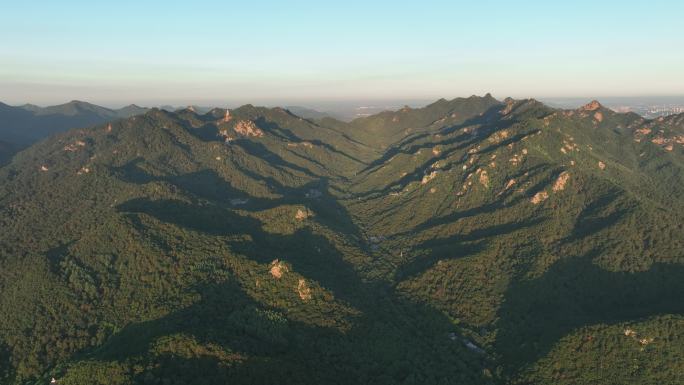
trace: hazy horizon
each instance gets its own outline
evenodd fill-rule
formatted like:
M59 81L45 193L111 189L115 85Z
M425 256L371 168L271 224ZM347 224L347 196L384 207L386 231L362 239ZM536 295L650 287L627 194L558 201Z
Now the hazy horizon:
M682 2L658 1L627 6L617 1L560 3L485 1L475 5L436 1L409 4L381 1L370 4L354 1L339 4L299 1L283 4L268 1L227 5L207 0L198 3L138 2L97 3L69 1L6 4L0 17L0 31L6 38L0 48L0 98L4 103L50 105L76 99L109 106L121 105L250 103L257 104L305 104L351 100L431 100L491 92L495 97L534 97L539 99L566 97L599 98L603 95L628 96L684 95L684 53L679 48L684 29L678 19L684 9Z
M236 108L248 104L258 105L268 107L297 107L310 109L325 113L352 109L367 108L377 111L398 109L406 105L415 108L423 107L441 98L432 99L363 99L323 100L267 101L260 103L248 100L231 102L211 101L190 102L186 103L178 102L125 103L103 104L90 100L72 99L49 104L40 104L29 101L21 103L8 103L2 100L0 102L17 107L28 104L46 107L65 104L74 101L85 102L112 109L119 109L133 104L146 108L154 108L167 107L182 108L188 106L196 106L206 108ZM654 96L646 95L629 97L617 96L552 97L525 97L538 100L552 107L561 108L573 108L581 106L593 100L597 100L608 107L624 105L651 105L668 103L684 105L684 95L660 95ZM460 95L443 99L450 100L454 98L467 97L472 95ZM491 95L499 100L503 100L508 96Z

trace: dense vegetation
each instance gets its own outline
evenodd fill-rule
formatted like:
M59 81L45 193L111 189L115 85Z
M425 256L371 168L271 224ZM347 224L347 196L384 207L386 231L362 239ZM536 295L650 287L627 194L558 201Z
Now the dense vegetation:
M11 158L16 152L16 150L15 146L10 143L2 141L0 141L0 166L3 165L8 162Z
M684 120L681 115L652 122L631 114L617 114L595 103L574 111L554 110L533 100L500 102L489 96L438 101L422 109L406 108L344 123L330 118L306 120L284 109L246 106L230 111L216 109L201 115L189 109L174 113L158 110L99 126L60 133L19 153L0 173L0 383L44 384L53 376L62 384L221 384L225 383L512 384L663 384L679 382L684 366L684 173Z
M71 101L71 102L55 106L43 107L28 104L23 106L15 107L0 103L0 166L8 161L17 151L51 135L74 128L87 127L144 113L147 109L133 105L114 110L79 101Z

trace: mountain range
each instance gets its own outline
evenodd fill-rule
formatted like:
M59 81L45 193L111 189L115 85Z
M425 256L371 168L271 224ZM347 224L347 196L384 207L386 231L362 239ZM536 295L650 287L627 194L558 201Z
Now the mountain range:
M594 101L578 109L553 109L533 99L500 101L489 95L435 101L422 108L407 107L345 122L326 116L301 117L291 109L245 106L199 113L193 108L172 111L131 107L125 112L69 105L58 114L33 107L2 109L22 119L66 121L65 116L88 116L72 130L57 133L17 153L0 171L0 383L43 384L54 378L61 384L282 384L674 384L681 380L684 360L684 114L649 120L632 113L617 113Z
M131 105L115 110L80 101L72 101L64 104L46 107L41 107L31 104L15 107L0 103L0 164L20 149L46 137L73 128L83 128L143 113L148 110L135 105Z

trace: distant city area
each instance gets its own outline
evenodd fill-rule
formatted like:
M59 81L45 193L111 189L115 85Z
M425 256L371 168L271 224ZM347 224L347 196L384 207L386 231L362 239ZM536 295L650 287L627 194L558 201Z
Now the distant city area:
M641 106L623 106L609 107L618 112L634 112L645 117L650 118L654 118L662 116L666 116L675 114L684 113L684 105L663 105Z
M603 105L617 112L634 112L646 118L652 119L662 116L684 113L684 97L675 97L669 96L667 97L608 97L602 98L600 97L594 98L600 101ZM553 107L566 108L576 108L586 103L590 98L549 98L541 100Z

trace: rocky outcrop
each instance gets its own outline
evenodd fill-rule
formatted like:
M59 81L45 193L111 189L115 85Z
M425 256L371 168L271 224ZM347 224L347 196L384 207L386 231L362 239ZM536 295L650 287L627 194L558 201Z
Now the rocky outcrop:
M271 262L269 271L272 276L277 279L280 279L284 274L285 273L289 271L286 265L282 262L277 259L275 259L275 260Z
M504 140L509 138L511 133L507 130L501 130L501 131L494 133L488 140L492 143L499 143Z
M248 136L257 137L263 137L264 133L261 129L257 127L255 123L249 120L242 120L237 122L233 129L233 130L240 135L250 137Z
M294 218L301 221L307 219L310 215L307 210L298 209L296 214Z
M533 196L530 201L533 204L538 204L546 200L549 196L547 192L545 191L540 191Z
M552 188L553 191L556 192L564 190L567 183L570 177L570 175L566 170L559 175Z
M77 175L81 175L90 173L90 171L91 171L89 167L83 166L77 173Z
M512 179L508 181L504 189L504 190L508 190L509 189L517 183L515 179Z
M421 181L421 184L426 184L436 177L438 173L438 171L432 171L431 173L424 175L424 176Z
M303 279L299 279L298 284L297 291L301 300L306 301L311 300L312 298L312 292L311 288L308 287L305 280Z
M71 152L75 152L82 148L86 146L86 142L79 140L78 140L73 143L69 144L64 147L64 151Z
M582 107L580 108L584 111L596 111L603 107L602 106L597 100L594 100L589 103L585 105Z
M488 174L486 170L482 170L479 177L479 182L485 187L489 187L489 178Z

